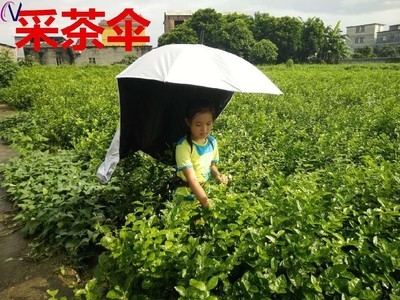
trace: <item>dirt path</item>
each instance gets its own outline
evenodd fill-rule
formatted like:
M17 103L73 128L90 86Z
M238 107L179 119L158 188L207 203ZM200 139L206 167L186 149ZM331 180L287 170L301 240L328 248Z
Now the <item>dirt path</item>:
M64 296L68 299L73 299L73 290L67 286L72 283L75 278L70 278L74 276L67 270L69 274L61 275L61 268L63 265L63 260L59 257L54 257L50 258L45 261L34 261L28 258L28 255L30 250L29 241L23 238L20 228L13 220L16 211L12 204L6 200L5 191L0 188L0 300L38 300L51 298L46 290L58 290L57 298ZM6 161L17 154L0 139L0 164ZM13 113L7 106L0 104L0 120Z

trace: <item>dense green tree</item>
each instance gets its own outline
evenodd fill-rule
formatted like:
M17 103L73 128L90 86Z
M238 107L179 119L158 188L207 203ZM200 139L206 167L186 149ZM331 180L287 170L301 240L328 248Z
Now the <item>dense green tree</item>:
M275 63L277 59L278 53L278 49L275 44L271 42L272 41L266 39L262 39L254 44L250 51L249 59L251 63L258 64L262 64Z
M350 48L346 45L347 35L343 34L340 28L340 21L334 26L336 27L328 26L326 29L325 41L324 42L320 54L318 58L328 63L338 63L339 59L348 58L350 55Z
M205 45L213 47L218 47L218 43L219 39L218 34L223 22L222 14L217 12L214 9L209 8L198 10L186 21L187 25L194 30L198 38L199 42Z
M12 80L15 76L17 73L19 68L18 64L14 61L9 51L5 50L0 50L0 88L9 86Z
M329 63L337 63L339 59L349 57L350 50L346 43L346 35L342 34L338 24L334 27L325 27L321 19L315 17L307 19L305 22L299 18L289 17L274 17L266 13L257 12L253 17L239 13L223 15L210 8L197 10L187 21L170 32L160 36L158 46L174 43L202 43L209 46L222 49L238 55L246 59L252 59L256 61L262 56L264 42L254 47L255 43L264 39L270 41L276 48L278 53L277 62L282 63L292 59L299 62L322 61Z
M246 59L248 59L249 54L251 49L255 43L252 31L248 27L244 20L239 18L231 22L224 22L224 24L220 31L219 37L220 41L219 48L237 55Z
M254 35L257 41L263 39L268 39L274 43L278 48L278 62L284 62L291 58L298 59L298 53L301 48L302 38L302 22L298 18L288 17L287 16L278 18L272 17L268 14L262 13L256 13L255 16L254 27Z
M284 62L291 58L296 60L298 51L301 49L302 29L302 23L298 18L290 17L285 16L277 19L277 27L275 28L274 37L271 41L278 46L278 62Z
M376 57L376 53L375 55L373 48L369 46L365 46L361 48L359 48L354 50L354 52L352 56L354 58L371 58Z
M259 41L263 39L268 39L270 40L274 33L277 25L276 18L269 15L270 14L257 12L254 16L254 25L253 34L256 40Z
M252 32L254 37L254 33L255 25L254 19L252 16L241 13L231 13L229 14L223 15L222 18L224 23L231 23L237 20L238 19L240 19L244 21L248 29L250 29Z
M383 45L385 46L377 47L375 50L376 55L379 57L389 57L391 58L396 57L396 50L393 46L389 45Z
M298 54L298 59L302 62L313 61L317 60L318 62L318 57L325 39L325 35L326 29L324 24L322 20L314 17L315 18L309 18L303 23L302 34L302 41L301 48Z
M31 67L37 64L37 62L34 57L35 56L30 55L26 55L24 59L18 60L18 65L21 66L27 67Z
M169 44L194 44L198 43L198 38L196 32L185 23L179 25L169 32L165 33L159 37L158 42L158 46L161 46Z

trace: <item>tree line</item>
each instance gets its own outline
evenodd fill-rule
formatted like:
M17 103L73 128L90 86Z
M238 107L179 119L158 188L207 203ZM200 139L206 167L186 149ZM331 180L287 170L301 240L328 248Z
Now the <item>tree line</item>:
M208 46L218 48L235 54L256 64L281 63L291 60L301 63L309 62L324 63L337 63L339 59L350 57L351 52L346 43L346 35L342 33L339 22L334 26L325 26L322 20L316 17L304 19L286 16L282 17L274 17L267 13L258 12L251 16L239 13L222 14L211 8L197 10L188 20L158 38L158 46L175 43L201 43Z
M400 45L396 46L398 47L394 47L391 45L385 45L381 46L377 46L373 47L369 46L365 46L361 48L357 49L355 49L352 58L393 58L400 57Z

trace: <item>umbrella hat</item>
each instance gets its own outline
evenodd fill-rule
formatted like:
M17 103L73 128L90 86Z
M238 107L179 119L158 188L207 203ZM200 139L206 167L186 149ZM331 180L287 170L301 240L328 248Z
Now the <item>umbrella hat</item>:
M185 114L186 108L190 103L207 101L213 105L217 118L229 102L234 92L278 94L283 94L264 73L249 62L231 53L218 49L196 44L171 44L154 49L140 57L117 76L120 106L120 127L115 136L104 161L98 171L98 178L103 182L108 181L112 174L119 159L126 157L131 153L140 150L166 163L171 164L171 157L162 155L188 131L185 122Z

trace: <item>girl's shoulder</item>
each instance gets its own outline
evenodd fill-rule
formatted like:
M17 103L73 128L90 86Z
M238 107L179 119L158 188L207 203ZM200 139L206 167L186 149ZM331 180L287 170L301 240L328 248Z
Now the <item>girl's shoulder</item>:
M181 145L185 143L185 142L188 143L187 141L187 137L185 136L183 136L179 141L178 139L177 145Z
M216 144L217 142L217 141L211 134L210 136L209 134L208 139L212 144Z

